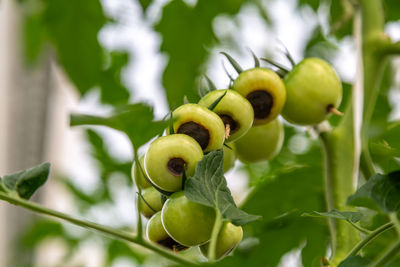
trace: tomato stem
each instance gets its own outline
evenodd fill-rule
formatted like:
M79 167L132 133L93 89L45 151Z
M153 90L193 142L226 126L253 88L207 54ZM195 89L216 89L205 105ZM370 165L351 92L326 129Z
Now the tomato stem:
M216 250L218 237L220 230L222 226L222 217L220 211L217 209L215 209L216 213L216 215L211 237L210 244L208 252L208 255L207 255L210 261L215 261L216 257Z
M21 198L17 196L12 196L6 193L0 192L0 199L5 201L11 204L16 205L34 212L46 215L60 219L82 227L87 228L93 229L104 234L139 245L155 252L164 257L168 259L184 266L197 266L197 264L173 253L159 246L150 243L142 238L140 238L136 235L95 223L77 218L67 214L47 208L43 206L27 200Z

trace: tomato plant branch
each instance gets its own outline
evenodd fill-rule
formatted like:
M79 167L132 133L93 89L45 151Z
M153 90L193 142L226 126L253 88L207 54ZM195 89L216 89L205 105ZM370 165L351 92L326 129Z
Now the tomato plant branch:
M164 257L170 260L180 264L184 266L195 266L196 264L186 259L155 245L152 244L145 240L137 238L138 236L122 231L88 221L79 219L70 215L50 209L30 201L21 198L16 196L11 196L6 193L0 192L0 199L5 201L11 204L16 205L35 212L57 218L85 228L88 228L96 230L104 234L112 236L144 247L155 252Z
M369 266L370 267L379 267L384 266L388 263L389 263L391 259L397 255L400 251L400 239L396 241L396 242L383 256Z
M393 223L390 222L381 226L372 232L357 244L351 251L347 256L346 258L357 255L358 252L365 246L375 238L382 233L391 228L394 226Z
M222 224L222 217L220 212L217 208L216 210L215 208L216 214L214 225L212 231L210 243L208 253L208 255L207 255L210 261L215 261L216 257L216 250L218 237Z
M362 168L365 178L369 179L371 175L375 172L372 162L368 146L368 128L374 109L379 90L385 64L385 57L381 50L383 45L387 42L388 38L384 32L384 13L382 3L382 1L374 0L360 0L362 16L362 46L364 74L364 108L362 132Z

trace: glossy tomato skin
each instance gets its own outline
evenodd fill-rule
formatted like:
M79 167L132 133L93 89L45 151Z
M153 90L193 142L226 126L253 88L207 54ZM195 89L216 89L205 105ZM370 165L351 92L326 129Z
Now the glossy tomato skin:
M282 147L284 138L284 132L283 123L278 119L263 125L254 126L250 129L246 135L235 142L235 147L237 156L242 162L247 163L252 163L266 161L271 159L277 155L280 151Z
M172 135L164 136L157 139L151 144L145 156L144 164L146 172L150 180L159 188L169 192L175 192L182 189L182 173L171 171L171 166L175 168L177 164L170 164L171 160L178 159L182 163L181 170L185 166L186 173L188 177L194 174L197 163L203 158L203 152L200 146L194 139L187 135L181 134L174 134Z
M326 119L330 114L330 108L337 108L341 102L342 96L342 84L337 74L331 65L322 59L316 58L306 58L294 67L292 71L285 76L284 81L287 92L287 98L286 103L282 112L282 116L288 121L295 124L304 125L314 125L319 123Z
M254 111L254 125L260 125L265 124L275 119L280 113L286 101L286 91L284 83L276 73L270 69L257 67L257 68L250 69L243 71L233 83L233 89L237 91L249 101L253 107Z
M208 242L211 237L211 234L215 219L215 213L214 209L188 200L184 194L184 190L173 194L165 203L161 213L162 223L169 236L177 242L188 247L200 245Z
M155 213L148 222L146 228L146 235L149 240L160 245L175 251L180 250L182 250L186 248L172 239L167 233L164 228L162 224L161 215L161 211L160 211L156 213Z
M150 187L151 185L145 178L143 175L143 174L140 169L136 167L135 163L134 162L132 166L131 173L132 177L135 182L135 185L143 189ZM144 165L144 155L140 158L139 163L140 163L143 170L143 171L145 170Z
M205 107L197 104L185 104L174 110L172 114L174 120L173 125L174 133L187 134L197 141L205 152L208 152L214 150L221 149L225 140L225 127L223 122L217 114Z
M223 157L224 161L223 163L224 173L225 173L232 169L235 165L236 160L237 158L235 150L235 146L234 143L230 143L229 146L229 148L225 146L223 148Z
M218 235L217 243L216 248L216 259L220 259L228 255L233 251L243 238L243 231L241 226L236 226L229 222L225 222L222 227ZM203 256L207 257L210 242L200 246L200 250Z
M161 193L151 186L142 190L142 195L143 199L139 197L138 201L141 213L147 218L149 218L153 216L155 212L157 212L161 210L163 205L161 197ZM145 200L146 202L143 201Z
M249 130L253 123L254 119L254 112L250 102L237 92L233 90L229 89L223 90L215 90L210 92L206 95L199 101L199 105L201 105L208 108L211 105L217 100L224 95L224 96L220 101L215 107L212 111L220 116L223 121L225 125L231 123L230 128L230 132L229 137L224 141L227 143L233 142L245 134Z

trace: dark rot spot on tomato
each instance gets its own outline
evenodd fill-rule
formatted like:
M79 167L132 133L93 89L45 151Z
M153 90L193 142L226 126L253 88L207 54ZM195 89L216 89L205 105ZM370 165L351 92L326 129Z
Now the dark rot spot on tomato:
M173 158L169 160L167 164L168 170L174 175L178 176L182 175L184 166L185 166L186 162L181 158Z
M248 99L252 106L254 110L254 118L257 119L264 119L268 117L271 111L273 104L273 98L271 94L263 90L257 90L248 94L246 97Z
M195 122L191 121L189 122L184 123L178 127L177 133L185 134L190 136L196 140L200 145L203 150L208 146L210 139L210 135L208 130L203 126Z
M240 127L238 122L234 120L231 116L224 114L220 115L219 115L223 122L225 126L228 125L229 125L230 129L230 134L232 134L239 130Z

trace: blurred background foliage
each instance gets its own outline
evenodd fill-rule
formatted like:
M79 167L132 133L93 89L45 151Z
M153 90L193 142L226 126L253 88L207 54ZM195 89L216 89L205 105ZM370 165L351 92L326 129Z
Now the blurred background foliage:
M301 216L303 212L325 211L321 146L318 141L310 138L310 134L303 129L286 126L284 147L278 157L264 165L239 165L240 170L248 175L251 192L242 207L245 211L262 216L262 220L245 226L245 238L233 255L215 265L222 266L276 266L281 262L288 262L288 255L300 259L304 266L319 266L321 257L327 253L329 238L326 220ZM116 18L108 16L101 0L20 0L24 13L24 33L27 64L34 66L41 53L49 50L83 98L88 92L99 91L102 104L109 107L131 102L133 89L124 82L123 70L134 59L128 51L107 49L99 40L99 33L105 26L123 23ZM224 48L235 54L242 55L246 49L235 36L217 36L215 22L217 17L227 18L237 24L242 11L247 7L257 10L257 15L270 29L274 28L272 0L208 0L186 1L181 0L161 1L139 0L136 4L142 8L141 20L145 20L161 38L159 53L163 53L167 58L161 81L169 107L172 109L182 104L185 96L192 102L198 101L197 89L202 75L207 72L212 55ZM101 244L105 255L104 266L148 266L160 264L160 259L140 248L87 231L78 231L70 225L40 218L36 220L21 235L18 249L22 251L34 249L45 240L58 238L66 248L65 262L88 241ZM89 192L62 175L56 177L72 195L73 201L82 217L89 217L93 210L113 206L119 193L115 184L132 189L131 170L132 162L112 155L98 130L88 129L86 133L86 139L99 171L98 184ZM352 12L347 3L354 0L298 0L296 12L312 12L319 20L309 29L312 33L301 46L303 51L302 57L318 56L334 62L343 40L352 40ZM374 158L384 172L400 168L400 123L392 121L393 106L389 100L391 92L398 89L395 85L397 66L388 64L371 127L371 147ZM397 0L385 0L387 22L399 22L400 6ZM385 218L375 213L364 224L371 229ZM341 110L351 95L351 81L344 81L345 95ZM149 19L149 10L158 8L159 19ZM387 232L374 246L384 245L391 233ZM131 223L116 223L121 228L134 230ZM372 258L378 249L367 250ZM276 53L265 48L265 56ZM199 257L196 251L189 251L192 257ZM337 118L331 118L331 124L337 124ZM29 261L19 266L32 266ZM127 209L130 214L136 211ZM135 190L131 190L133 199Z

